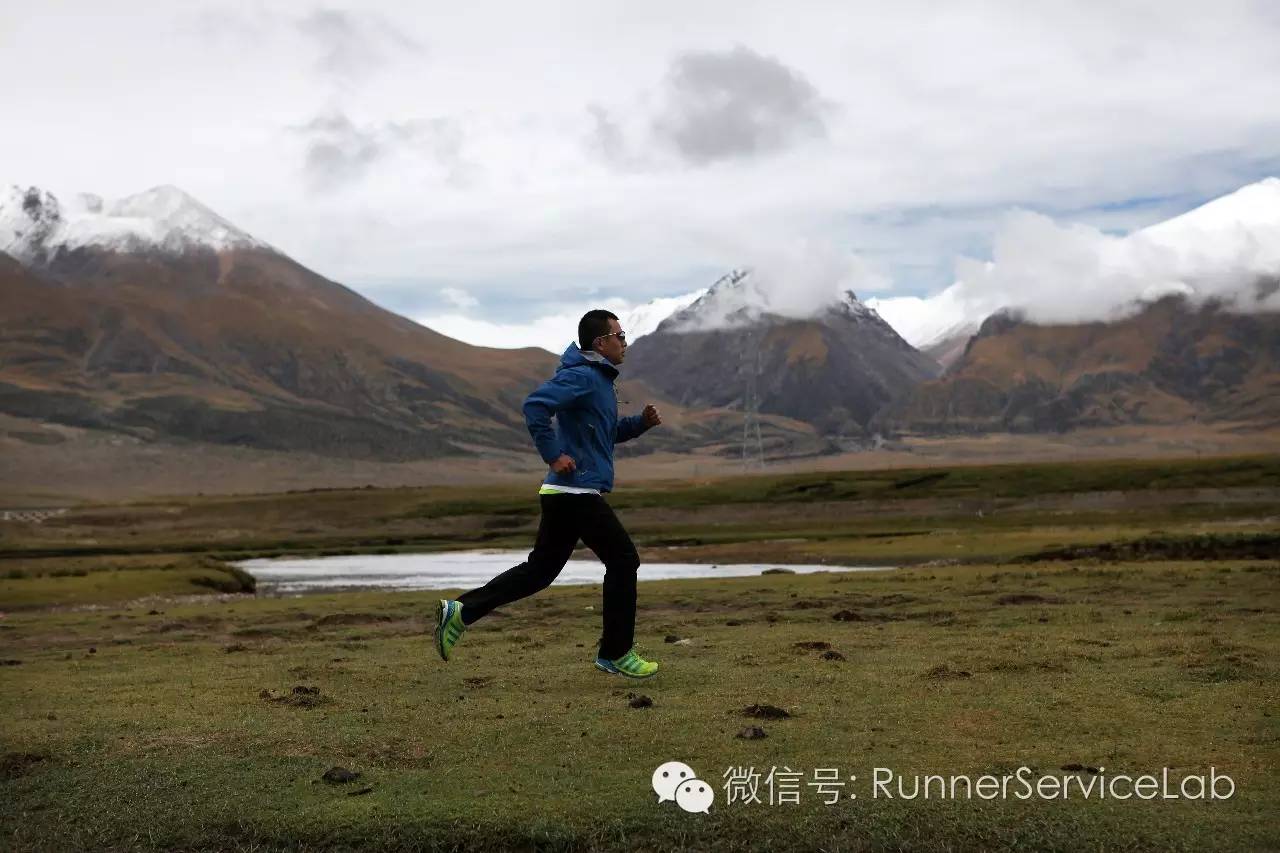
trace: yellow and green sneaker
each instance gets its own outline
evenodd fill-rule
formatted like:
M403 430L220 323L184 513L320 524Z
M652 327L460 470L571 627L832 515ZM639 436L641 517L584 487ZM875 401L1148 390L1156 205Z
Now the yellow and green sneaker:
M452 650L467 627L461 617L462 603L455 600L440 600L438 606L438 623L434 633L437 649L442 659L448 661Z
M617 674L636 679L642 679L650 677L657 673L659 666L658 662L647 661L638 655L633 648L620 658L612 660L597 656L594 664L599 670L613 674Z

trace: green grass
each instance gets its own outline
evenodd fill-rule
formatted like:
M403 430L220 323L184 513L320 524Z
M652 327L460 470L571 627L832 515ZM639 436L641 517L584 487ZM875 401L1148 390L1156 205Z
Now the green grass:
M206 557L180 558L175 560L110 562L85 560L70 564L60 561L27 561L24 568L12 568L0 575L0 609L23 609L58 606L93 605L153 597L250 592L255 588L255 580L240 569Z
M804 560L824 557L896 564L939 560L988 561L1024 557L1048 549L1122 542L1141 537L1182 537L1212 533L1275 535L1280 529L1280 457L1228 459L984 466L741 477L698 483L651 483L610 496L639 545L653 550L648 559L719 559L716 548L738 549L759 542L774 560ZM223 562L254 557L416 552L483 546L525 547L536 526L538 503L530 488L360 489L178 499L80 507L40 525L10 525L0 555L0 569L44 576L71 564L91 572L138 557L157 563L206 559ZM776 541L800 538L818 544L818 548L779 548ZM697 551L666 555L657 551L671 545L693 545Z
M894 572L643 583L638 627L641 650L664 664L658 678L635 685L612 680L589 666L599 627L599 587L553 587L476 625L447 666L435 657L426 631L431 594L363 593L276 599L211 594L247 587L226 561L254 556L416 552L486 545L527 548L538 519L532 489L365 489L142 502L78 508L40 525L8 526L0 566L0 849L885 850L1047 849L1248 850L1280 848L1280 713L1280 564L1272 554L1234 560L1239 548L1266 549L1280 531L1280 459L1250 459L984 467L751 477L692 484L652 484L611 497L648 562L822 562L906 566ZM1080 764L1112 774L1227 772L1238 790L1229 801L907 801L869 797L871 767L908 773L1089 775L1060 768ZM806 787L800 805L715 805L707 816L655 804L648 777L660 762L685 760L718 788L728 767L841 768L860 798L826 806ZM791 719L758 721L740 711L763 702L789 710ZM319 777L336 764L362 773L355 785L329 786ZM828 643L845 658L833 662L796 643ZM734 736L751 723L767 730L763 741ZM631 709L629 692L651 696L652 708Z
M1280 638L1280 564L1269 563L986 566L650 583L641 587L638 642L665 666L657 678L637 685L613 680L588 665L598 626L598 588L554 587L474 626L447 665L435 658L423 629L431 595L374 593L168 605L152 616L140 606L81 612L12 612L0 625L1 657L21 662L0 668L1 836L7 849L124 848L165 849L873 849L1265 849L1280 844L1273 816L1280 808L1277 642ZM654 801L648 778L658 763L683 759L717 787L729 767L839 768L864 780L875 766L908 773L1011 773L1022 764L1059 777L1070 763L1105 767L1104 773L1226 772L1238 788L1229 801L873 801L868 785L854 783L860 799L827 806L805 789L799 806L725 805L721 795L710 815L689 815ZM752 721L741 709L760 702L783 707L791 719ZM320 689L315 708L274 701L300 685ZM363 774L352 786L329 786L318 778L336 764ZM800 642L829 642L846 660L828 662ZM749 723L766 729L764 741L734 737ZM651 696L651 708L629 708L629 691ZM692 639L686 646L663 644L667 633Z
M918 468L746 476L715 480L704 484L672 483L645 484L643 488L625 489L612 498L618 508L691 508L746 503L811 503L823 501L899 501L926 498L999 500L1053 494L1134 490L1174 490L1204 488L1275 488L1280 479L1280 457L1266 456L1223 459L1123 460ZM487 489L460 498L438 497L408 509L406 515L429 518L482 513L533 514L525 490Z

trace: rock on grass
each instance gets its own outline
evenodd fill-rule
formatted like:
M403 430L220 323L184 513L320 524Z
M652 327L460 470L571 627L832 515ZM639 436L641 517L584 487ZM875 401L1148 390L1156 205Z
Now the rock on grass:
M747 726L740 730L736 735L737 738L746 739L762 739L767 737L767 734L763 728L759 726Z

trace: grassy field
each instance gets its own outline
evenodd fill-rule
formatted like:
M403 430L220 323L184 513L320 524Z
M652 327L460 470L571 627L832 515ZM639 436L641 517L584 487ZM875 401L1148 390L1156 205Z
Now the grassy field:
M664 667L650 682L624 683L589 666L598 627L599 587L554 587L479 622L445 665L423 635L432 594L351 593L280 599L234 593L249 585L225 561L250 555L528 544L536 505L526 492L336 491L79 507L53 523L5 529L0 584L0 847L7 849L548 849L923 850L988 849L1254 850L1280 848L1280 560L1267 550L1280 528L1280 463L1268 458L1100 466L1016 466L781 477L650 487L615 499L648 561L876 561L896 570L642 583L637 643ZM912 777L1015 773L1028 777L1114 780L1122 776L1227 774L1235 785L1229 799L1059 799L909 799L895 786L872 788L874 768ZM718 794L709 814L688 814L652 794L651 772L670 759L688 763ZM726 802L723 775L733 768L755 768L761 803ZM801 772L798 804L769 804L768 770ZM842 799L828 806L813 772L839 770ZM345 784L321 779L334 766L361 774Z

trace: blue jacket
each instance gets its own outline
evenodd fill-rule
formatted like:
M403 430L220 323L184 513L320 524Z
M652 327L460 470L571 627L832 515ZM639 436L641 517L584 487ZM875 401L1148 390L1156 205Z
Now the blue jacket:
M582 351L576 343L567 348L553 377L528 396L523 406L525 420L538 452L548 466L565 453L576 461L576 471L562 476L550 470L543 483L611 491L614 479L613 452L614 444L635 438L647 430L641 414L619 418L614 382L619 372L609 361L593 351Z

